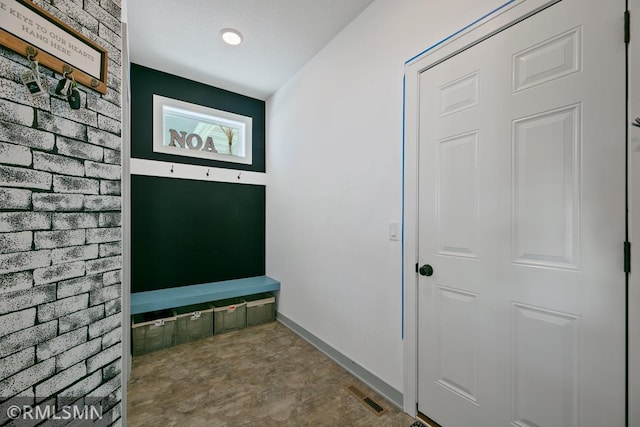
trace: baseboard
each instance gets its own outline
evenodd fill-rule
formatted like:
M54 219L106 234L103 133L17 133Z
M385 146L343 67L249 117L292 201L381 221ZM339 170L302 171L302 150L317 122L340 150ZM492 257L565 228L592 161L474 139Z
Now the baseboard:
M402 410L403 408L403 394L372 373L367 370L299 325L279 312L277 314L277 320L302 338L345 369L361 381Z

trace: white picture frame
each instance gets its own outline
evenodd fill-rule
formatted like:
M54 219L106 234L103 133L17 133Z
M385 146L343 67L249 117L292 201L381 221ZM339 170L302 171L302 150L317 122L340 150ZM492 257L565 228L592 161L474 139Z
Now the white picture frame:
M250 165L252 161L252 118L234 113L153 94L153 151L159 153Z

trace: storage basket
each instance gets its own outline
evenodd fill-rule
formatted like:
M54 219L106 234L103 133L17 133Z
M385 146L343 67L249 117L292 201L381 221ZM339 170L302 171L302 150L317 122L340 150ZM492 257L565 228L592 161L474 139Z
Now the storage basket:
M168 310L162 310L138 314L134 315L132 321L132 354L135 356L148 353L173 346L175 342L175 329L176 317Z
M176 319L176 344L186 343L208 337L213 335L213 308L207 303L179 307L171 310Z
M246 309L247 327L249 327L271 322L275 321L275 297L269 293L262 293L245 297L244 299L246 303Z
M214 313L214 335L241 329L246 328L246 303L241 298L232 298L213 302L212 305Z

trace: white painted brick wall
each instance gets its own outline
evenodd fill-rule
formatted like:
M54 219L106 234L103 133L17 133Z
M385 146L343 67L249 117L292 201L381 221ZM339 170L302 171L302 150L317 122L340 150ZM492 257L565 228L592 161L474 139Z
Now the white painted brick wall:
M74 398L87 395L91 391L95 389L102 384L102 377L99 372L94 372L94 373L63 391L59 395L59 397L64 398Z
M50 173L17 167L4 166L0 166L0 186L24 188L42 189L47 190L51 188L52 176Z
M41 193L37 193L32 195L33 211L76 211L81 210L84 204L84 195L80 194L63 194Z
M70 367L78 362L83 361L101 351L101 339L95 339L93 340L82 344L56 356L56 371L59 372Z
M60 135L76 139L83 139L84 135L86 135L87 129L86 125L69 120L62 117L56 116L48 112L42 111L38 111L37 117L39 128L53 133L57 135Z
M107 333L102 337L102 348L107 348L121 341L122 339L122 333L121 335L122 328L119 328L119 327Z
M82 294L80 295L57 300L53 302L39 305L38 308L38 321L42 323L48 321L88 308L88 294Z
M51 253L47 250L42 251L37 251L13 253L0 255L0 274L10 273L32 269L49 265L51 261Z
M120 107L114 104L96 96L87 96L87 108L97 111L104 115L114 119L119 120L120 118Z
M104 195L121 195L121 181L110 181L102 180L100 183L100 193Z
M7 164L23 166L30 166L32 163L32 153L30 149L22 146L4 143L0 143L0 158L3 158L5 163Z
M51 213L33 212L0 212L0 232L5 232L29 230L46 230L51 228Z
M0 378L6 378L35 364L35 347L29 347L29 348L13 354L3 359L3 362L0 366Z
M122 252L122 246L120 241L116 242L99 244L99 253L100 257L107 257L116 255L120 255Z
M85 243L86 230L82 229L75 230L49 231L40 231L35 233L34 238L34 244L36 249L47 249L81 245Z
M120 313L122 308L122 303L121 305L122 299L121 298L117 299L116 299L105 302L105 316L109 316L113 314Z
M37 360L39 361L48 359L66 351L69 349L86 342L87 338L87 327L78 329L68 333L59 335L47 341L44 341L37 345L36 352Z
M28 61L22 56L0 46L0 403L0 414L16 395L28 396L34 402L55 402L62 397L97 397L107 404L108 415L101 425L122 425L120 403L122 337L121 312L121 131L121 74L120 0L73 0L55 1L35 0L37 4L106 49L109 54L108 93L104 95L80 85L81 109L71 111L66 100L57 96L31 97L20 80L20 73L29 69ZM54 85L63 76L41 67L45 80Z
M25 271L21 272L8 274L0 274L0 293L4 294L5 293L17 291L27 289L33 287L33 273L30 271Z
M121 165L122 156L120 151L108 149L106 147L104 150L104 161L105 163Z
M98 22L106 26L115 33L120 34L121 26L120 19L117 19L112 15L99 6L98 1L90 0L86 0L85 3L87 4L86 8L87 12L96 18ZM93 33L99 34L98 30Z
M51 254L52 264L56 264L80 260L85 260L98 258L99 254L99 246L95 244L94 245L78 246L71 247L60 249L53 249Z
M62 99L52 98L51 101L51 112L57 116L69 119L77 122L81 122L90 126L97 126L97 114L88 110L88 109L83 108L76 110L72 110L70 109L67 101ZM81 98L83 98L87 95L81 94Z
M10 101L0 100L0 120L22 125L31 126L34 120L34 112L33 108L11 102Z
M83 362L79 363L64 371L57 374L45 381L35 386L36 397L36 401L40 401L45 400L42 396L47 398L56 392L72 384L86 375L87 371L87 367L83 360Z
M56 146L59 154L71 157L96 161L102 161L104 157L104 149L100 147L94 146L81 141L74 140L63 137L56 137Z
M68 193L93 194L99 194L99 180L94 179L80 178L65 176L53 176L53 188L55 192Z
M26 310L15 312L0 316L0 337L35 325L36 308L31 308Z
M120 293L121 287L120 283L115 285L109 286L103 288L97 289L90 293L90 306L106 303L104 302L115 300L120 298Z
M31 106L43 110L49 110L50 108L49 104L46 99L38 97L35 98L30 96L24 89L24 87L21 82L16 81L2 80L0 83L0 96L5 99L10 99L20 104ZM47 76L44 74L44 80L47 81Z
M91 228L98 227L98 222L99 218L98 214L92 213L54 213L52 217L52 229L57 230L79 229L84 228Z
M84 166L82 162L76 159L62 156L39 152L35 152L33 156L33 165L34 169L46 171L66 175L83 176L85 175Z
M70 296L88 292L103 286L103 278L101 274L94 274L96 275L85 276L80 278L59 282L57 290L57 298L64 298Z
M118 212L110 212L106 213L99 213L99 227L114 227L121 226L121 214Z
M114 134L121 135L121 123L118 121L105 116L99 115L98 118L98 128L102 129Z
M24 370L13 376L6 379L0 383L0 389L9 396L16 394L24 390L32 384L40 381L45 378L50 377L55 371L55 360L51 359L38 364Z
M103 285L106 286L122 282L122 276L121 271L114 271L106 273L105 273L103 277Z
M92 274L97 273L104 272L116 269L120 269L122 264L121 256L112 256L114 257L103 258L96 260L91 260L86 262L86 270L87 274Z
M122 364L122 359L119 359L105 366L102 371L103 371L103 377L106 381L115 377L121 372Z
M118 165L99 163L88 160L84 162L84 165L87 177L92 177L105 179L112 180L119 180L121 172L121 167Z
M119 136L105 131L100 129L89 128L87 131L88 142L96 145L116 150L120 150L121 144L121 140Z
M86 233L86 239L87 243L96 243L117 242L121 240L121 227L114 227L112 228L102 228L88 229Z
M29 231L22 231L24 232L8 233L0 233L0 254L22 252L30 250L32 245L33 239L33 232Z
M85 326L89 325L104 317L104 305L93 307L62 317L58 320L59 324L59 330L61 333L73 330Z
M31 328L24 329L4 337L0 338L0 358L30 347L32 347L38 343L49 340L56 336L57 332L57 321L53 321L43 324L37 325Z
M86 211L106 211L121 210L121 196L109 196L105 195L103 196L85 196L85 200L84 207Z
M92 339L103 335L114 330L118 330L121 325L121 315L112 315L96 322L95 322L89 326L89 337Z
M26 126L22 126L11 123L3 123L0 127L0 140L15 144L42 150L49 151L53 149L55 141L55 135L51 133L46 132Z
M118 16L120 12L121 2L121 0L100 0L100 5L104 10L108 12L113 16ZM120 44L111 43L115 46L119 46Z
M62 19L70 25L76 27L79 31L82 27L86 27L91 32L97 33L98 29L98 20L90 15L87 11L83 10L76 6L81 6L81 4L74 5L69 1L64 1L59 3L57 12L51 11L57 16Z
M37 285L61 281L67 279L83 276L85 273L85 261L80 261L76 262L56 265L49 267L39 268L34 270L34 284Z
M29 209L31 204L31 196L32 192L28 190L15 189L9 188L0 188L0 205L5 209Z
M87 369L92 372L108 364L121 357L122 351L122 347L120 343L104 350L98 354L91 357L87 360Z
M56 289L55 285L48 285L12 291L3 293L3 297L0 301L0 314L8 313L25 309L25 308L32 307L55 300L56 296Z

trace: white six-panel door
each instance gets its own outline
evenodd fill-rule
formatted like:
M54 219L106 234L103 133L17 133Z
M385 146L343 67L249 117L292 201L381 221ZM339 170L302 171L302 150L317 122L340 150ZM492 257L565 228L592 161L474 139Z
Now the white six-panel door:
M592 1L564 0L422 72L419 78L419 167L418 216L420 264L431 264L435 274L418 279L418 410L445 427L527 427L624 426L625 384L625 298L622 247L624 236L624 46L622 36L623 1Z

